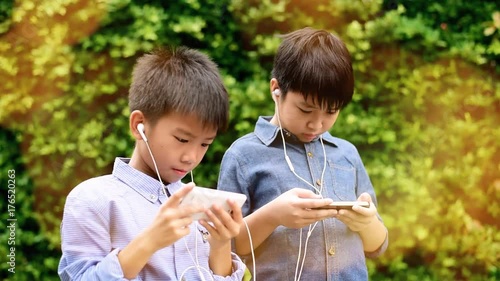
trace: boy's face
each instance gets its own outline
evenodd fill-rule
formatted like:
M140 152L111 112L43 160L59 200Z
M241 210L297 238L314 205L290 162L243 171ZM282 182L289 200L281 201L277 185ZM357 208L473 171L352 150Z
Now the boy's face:
M217 132L217 128L203 127L195 114L186 115L182 115L178 113L169 113L171 114L161 117L153 127L146 127L145 132L148 139L148 142L154 157L160 174L164 183L172 183L181 179L198 165L204 156L209 146L215 139ZM136 168L152 177L157 178L155 167L144 142L140 142L139 150L140 152L140 160Z
M292 133L302 142L309 142L331 128L334 124L339 114L339 111L328 111L327 107L322 107L314 101L314 100L310 95L306 101L301 93L288 91L284 98L279 97L277 104L279 111L279 116L282 127Z

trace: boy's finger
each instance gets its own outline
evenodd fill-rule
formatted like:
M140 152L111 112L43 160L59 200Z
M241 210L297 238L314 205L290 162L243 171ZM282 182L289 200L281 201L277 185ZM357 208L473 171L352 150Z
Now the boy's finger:
M191 192L194 187L194 185L189 184L184 186L176 192L170 196L163 206L161 207L163 208L167 208L178 207L184 197L190 192Z
M333 203L333 200L329 198L325 198L321 199L320 198L316 199L304 198L302 200L301 198L298 204L301 208L313 209L323 207L332 203Z
M321 198L321 196L309 190L300 188L296 188L294 189L295 195L296 195L300 198Z
M241 223L243 219L242 215L242 211L240 206L233 200L229 200L229 198L227 201L230 207L231 207L232 215L231 215L234 221L238 222L236 223Z

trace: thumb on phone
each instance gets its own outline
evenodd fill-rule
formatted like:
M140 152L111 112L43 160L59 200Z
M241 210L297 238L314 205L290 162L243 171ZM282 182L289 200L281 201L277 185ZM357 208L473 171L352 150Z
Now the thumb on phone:
M372 199L370 195L367 193L366 192L362 193L358 198L357 201L363 201L372 203Z
M314 199L321 198L321 195L319 195L315 193L310 190L305 189L301 188L296 188L292 189L294 194L298 197L301 198L307 198Z

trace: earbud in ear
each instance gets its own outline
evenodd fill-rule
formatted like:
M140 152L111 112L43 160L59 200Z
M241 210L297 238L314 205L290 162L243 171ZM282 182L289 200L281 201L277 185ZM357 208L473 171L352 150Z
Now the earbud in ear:
M142 138L146 143L147 141L147 137L145 135L144 131L144 127L143 123L139 123L137 126L137 129Z
M279 97L281 93L280 89L276 89L272 91L272 94L278 97Z

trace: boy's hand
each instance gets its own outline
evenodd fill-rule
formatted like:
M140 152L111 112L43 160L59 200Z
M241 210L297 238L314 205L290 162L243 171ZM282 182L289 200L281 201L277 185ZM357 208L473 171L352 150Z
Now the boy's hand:
M205 220L199 220L200 224L205 227L210 234L208 240L212 249L227 246L230 241L239 234L243 221L241 209L235 201L231 200L226 200L231 208L232 213L230 214L218 206L214 204L211 209L205 211L205 213L209 219L210 223Z
M300 188L294 188L284 193L269 203L270 205L270 219L273 219L277 225L282 225L291 228L301 228L321 220L337 215L337 210L331 209L313 210L315 209L329 204L333 202L331 199L323 199L312 191Z
M193 189L194 184L188 184L170 196L164 204L160 208L158 213L150 227L146 230L148 239L150 241L151 245L155 251L171 245L181 238L189 234L190 231L189 226L192 222L191 216L195 213L204 211L203 207L189 206L179 206L182 199L185 196Z
M352 231L357 232L361 231L369 226L370 224L378 219L376 215L377 214L377 210L375 206L372 202L371 196L367 193L362 193L357 200L370 202L370 206L369 208L358 206L354 206L352 210L339 210L338 215L334 216L340 220L348 226Z

